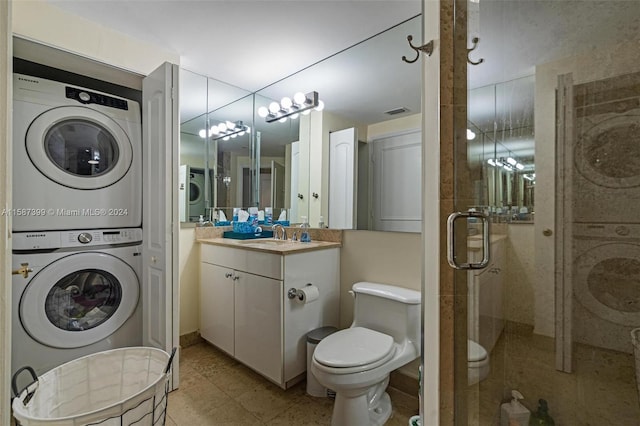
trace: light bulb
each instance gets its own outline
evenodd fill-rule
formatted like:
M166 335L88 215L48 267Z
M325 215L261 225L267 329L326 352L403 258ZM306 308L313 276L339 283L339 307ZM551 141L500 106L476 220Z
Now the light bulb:
M231 134L230 137L232 138L236 138L237 136L237 134L235 133L233 134Z
M269 110L270 112L275 114L276 113L280 110L280 105L276 102L271 102L269 106Z
M467 129L467 133L466 136L467 140L471 140L475 139L476 135L474 132L469 129Z
M210 137L213 136L213 128L210 128L208 132L208 136Z
M201 129L198 133L201 138L205 138L206 136L206 131L205 129Z
M210 131L212 135L216 135L219 134L219 130L217 126L212 126L210 130Z
M520 163L516 163L515 167L519 170L523 170L524 169L524 165Z
M315 108L316 111L322 111L324 108L324 102L321 100L318 101L318 106L316 107Z
M281 106L285 109L290 109L293 104L292 100L288 97L283 97L280 102Z
M228 136L226 136L222 139L225 141L231 140L230 139L230 137Z
M496 166L496 164L493 159L488 159L487 162L489 164L492 166Z
M309 115L311 113L311 109L306 109L308 110L305 110L301 113L304 115Z
M293 99L296 104L301 105L305 103L306 99L306 95L301 92L297 92L294 96L294 99Z
M268 116L269 112L268 108L263 106L261 106L258 110L258 115L262 118L264 118Z
M287 117L283 117L278 120L278 121L282 123L286 122L287 121Z
M245 126L245 131L248 133L250 133L251 129L249 126Z
M511 165L516 165L517 161L511 157L508 157L507 159L507 163L509 163Z
M299 117L299 113L295 113L291 115L290 118L293 119L297 119Z
M236 125L235 123L228 121L226 121L226 125L228 129L232 130L235 129Z
M238 133L238 136L244 136L245 135L245 131L242 131Z
M226 132L227 131L227 127L225 123L220 123L218 126L219 131L222 133Z

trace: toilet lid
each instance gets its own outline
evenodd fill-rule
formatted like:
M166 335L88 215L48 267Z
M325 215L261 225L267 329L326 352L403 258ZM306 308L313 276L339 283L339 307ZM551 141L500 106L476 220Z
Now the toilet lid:
M468 361L475 362L483 360L487 358L487 351L480 345L474 341L468 339Z
M353 327L331 334L320 342L314 352L314 358L320 363L330 367L345 368L365 365L373 363L387 356L393 349L393 337L370 329L359 327Z

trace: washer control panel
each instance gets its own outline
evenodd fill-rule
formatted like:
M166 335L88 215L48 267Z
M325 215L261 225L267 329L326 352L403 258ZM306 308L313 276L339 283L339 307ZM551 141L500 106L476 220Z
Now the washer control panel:
M37 250L80 247L87 247L124 244L142 242L142 228L124 228L122 229L108 229L65 231L48 231L26 232L14 233L12 237L13 241L12 250Z

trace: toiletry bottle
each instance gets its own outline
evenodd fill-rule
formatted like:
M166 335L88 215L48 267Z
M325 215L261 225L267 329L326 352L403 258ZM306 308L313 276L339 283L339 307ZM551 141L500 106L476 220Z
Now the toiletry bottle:
M203 215L199 215L199 219L197 225L198 226L203 226L205 222L204 221L204 217Z
M273 223L273 211L272 207L265 207L265 217L264 224L267 225L272 225Z
M311 240L309 232L310 227L306 216L301 216L302 222L301 226L300 224L301 232L299 241L302 242L310 242Z
M531 426L555 426L555 422L549 414L547 401L543 399L539 399L539 405L537 411L531 414L531 418L529 424Z
M318 227L321 229L323 229L325 227L324 220L323 216L320 216L319 219Z
M519 400L524 398L522 394L516 390L512 390L512 401L501 404L501 426L505 426L516 425L525 426L529 425L530 418L531 414L529 410L520 403Z

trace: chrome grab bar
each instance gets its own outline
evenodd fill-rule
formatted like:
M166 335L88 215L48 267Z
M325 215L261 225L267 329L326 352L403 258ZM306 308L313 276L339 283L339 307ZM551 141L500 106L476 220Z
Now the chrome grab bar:
M479 212L455 212L448 216L447 223L447 260L449 265L455 269L462 270L471 270L484 268L489 264L490 258L490 233L488 216ZM483 256L482 260L477 263L458 263L456 259L455 253L454 222L460 218L477 218L481 220L483 228L482 238Z

